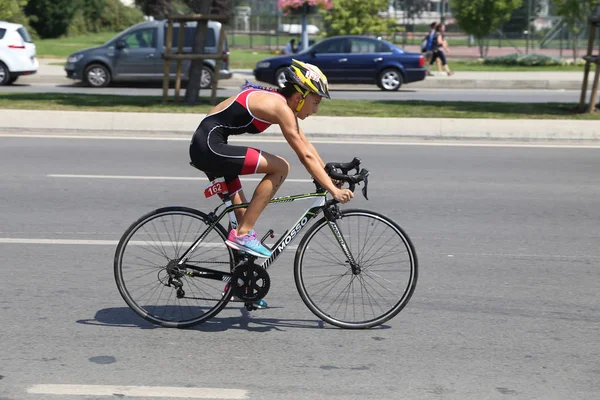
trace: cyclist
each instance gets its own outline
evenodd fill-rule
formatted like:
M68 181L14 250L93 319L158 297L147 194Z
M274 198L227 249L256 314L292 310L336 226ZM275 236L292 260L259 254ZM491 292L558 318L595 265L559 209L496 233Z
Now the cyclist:
M235 209L238 227L230 230L226 243L230 247L258 257L270 257L271 253L260 241L253 228L259 216L285 180L290 168L288 162L281 157L250 147L228 145L228 136L246 133L255 134L262 132L273 124L279 125L284 137L308 172L340 203L346 203L354 197L349 189L340 189L324 170L325 164L298 124L298 119L302 120L317 112L322 98L330 99L327 79L320 69L313 65L293 60L292 65L286 69L285 74L287 81L283 88L277 89L252 85L247 82L240 93L227 99L215 106L201 122L194 134L190 146L190 157L193 165L204 172L211 181L223 175L234 205L247 202L238 175L266 174L256 188L247 209Z

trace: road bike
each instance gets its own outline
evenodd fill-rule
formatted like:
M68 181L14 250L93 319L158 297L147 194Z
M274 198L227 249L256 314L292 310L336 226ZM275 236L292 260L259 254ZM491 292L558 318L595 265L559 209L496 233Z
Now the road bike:
M266 296L270 288L270 278L267 270L313 220L323 214L305 233L296 250L294 265L294 277L297 289L306 306L319 318L337 327L353 329L368 328L382 324L397 315L408 303L415 289L418 275L417 255L409 238L400 226L384 215L366 210L341 208L336 200L327 198L328 192L314 180L316 191L308 194L280 197L270 200L271 205L310 199L315 201L304 214L268 248L273 252L269 258L261 259L228 247L225 243L228 233L220 222L227 215L232 228L238 227L234 209L247 207L248 203L233 205L223 178L218 178L211 182L205 191L207 198L219 193L223 202L209 214L188 207L166 207L149 212L132 224L123 235L116 250L114 261L114 274L119 291L130 308L144 319L165 327L186 328L213 318L231 301L242 302L248 310L254 309L254 303ZM348 185L353 193L356 185L363 184L362 193L367 200L368 170L360 168L360 158L347 163L328 163L325 170L331 178ZM260 242L275 237L271 228Z

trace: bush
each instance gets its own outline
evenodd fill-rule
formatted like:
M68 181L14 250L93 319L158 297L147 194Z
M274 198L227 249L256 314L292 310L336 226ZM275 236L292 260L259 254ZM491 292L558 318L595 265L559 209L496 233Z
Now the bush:
M120 31L144 20L144 16L140 10L134 7L129 7L122 4L120 0L82 0L84 7L78 10L72 18L67 31L67 36L77 36L100 32L109 32Z
M493 65L514 66L518 65L519 55L520 54L514 53L499 57L489 58L485 59L484 64L487 65Z
M520 66L559 66L566 64L560 59L540 54L519 55L517 52L503 56L485 59L484 64L485 65Z

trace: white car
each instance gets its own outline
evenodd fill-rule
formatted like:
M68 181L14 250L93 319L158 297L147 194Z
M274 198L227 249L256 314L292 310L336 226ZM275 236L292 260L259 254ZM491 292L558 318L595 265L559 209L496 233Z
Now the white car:
M26 75L35 74L39 68L39 63L36 57L36 48L26 29L23 25L0 21L0 85L9 85L16 81L19 76Z

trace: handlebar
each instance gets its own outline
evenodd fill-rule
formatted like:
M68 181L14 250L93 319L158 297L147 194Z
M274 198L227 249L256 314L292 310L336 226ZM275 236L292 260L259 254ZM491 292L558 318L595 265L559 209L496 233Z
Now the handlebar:
M364 197L368 200L367 192L369 171L365 169L359 169L361 160L355 157L351 162L345 163L340 163L332 162L325 165L325 170L330 178L349 183L349 188L353 193L355 189L355 185L364 182L364 186L362 190ZM353 170L357 172L349 176L348 173Z

